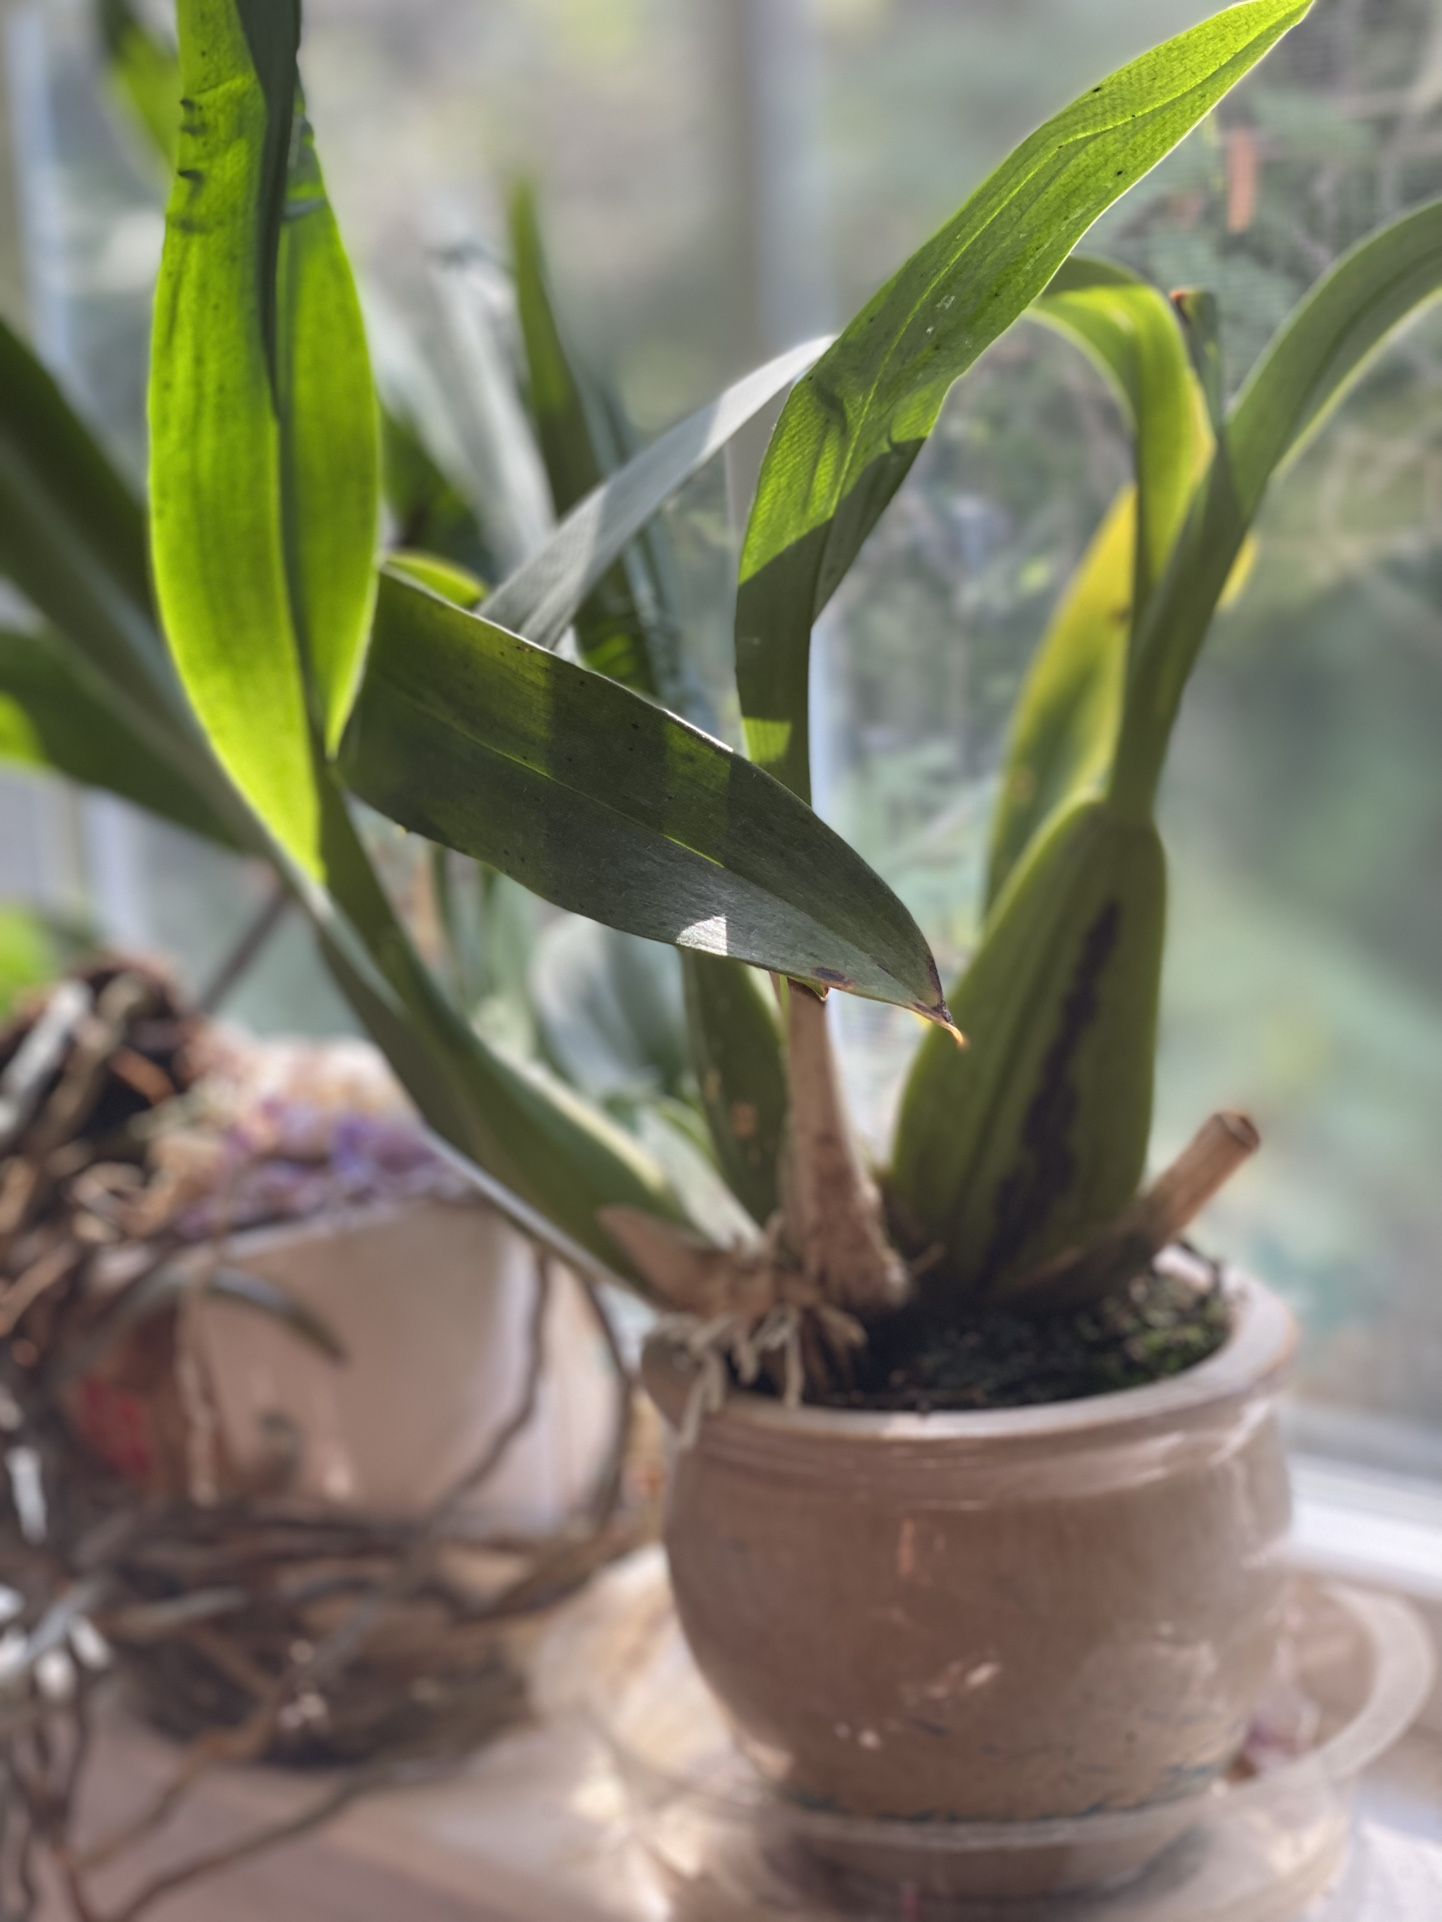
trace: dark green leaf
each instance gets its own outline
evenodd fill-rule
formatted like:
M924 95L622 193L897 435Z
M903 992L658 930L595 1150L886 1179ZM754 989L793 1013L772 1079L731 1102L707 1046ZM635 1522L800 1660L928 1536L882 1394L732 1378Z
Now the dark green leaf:
M11 708L11 746L43 740L75 779L90 779L81 769L100 765L84 741L95 708L109 714L116 738L157 768L153 777L137 773L124 791L140 800L139 787L151 793L159 812L171 814L183 787L197 797L187 825L208 833L237 844L245 840L242 815L199 735L153 622L142 510L76 413L28 346L0 323L0 569L51 624L46 661L34 649L14 658L14 671L23 677L10 691L28 705L24 718ZM41 708L60 696L62 679L77 706L74 727ZM103 763L119 775L119 747L104 750Z
M174 683L152 620L143 510L31 349L0 322L0 568L49 622L72 639L94 664L124 683L142 675L153 689L174 692Z
M619 405L576 360L554 303L532 192L523 186L513 197L511 227L518 310L527 366L529 400L556 511L566 514L623 465L630 445ZM685 671L651 565L652 555L637 541L604 574L576 611L574 625L580 656L588 666L651 696L700 725L707 717L695 712L695 676Z
M510 210L510 229L518 314L526 361L527 395L557 514L564 514L603 481L614 462L602 462L595 445L597 431L569 345L563 337L550 289L550 279L532 190L524 184L513 193Z
M1215 295L1204 289L1182 289L1172 295L1173 305L1182 322L1189 351L1214 435L1220 432L1225 413L1226 386L1218 307Z
M53 634L0 631L0 758L61 775L84 786L102 788L187 829L228 846L237 844L230 828L211 807L211 791L171 763L167 750L171 744L159 726L142 733L104 681L66 641Z
M767 984L752 970L705 954L687 953L681 956L691 1049L703 1109L718 1164L734 1193L759 1225L768 1223L780 1205L780 1171L788 1103L785 1057L775 1005Z
M327 805L326 865L334 900L305 891L329 967L430 1125L488 1173L540 1211L605 1262L628 1271L623 1256L598 1224L598 1213L621 1193L644 1211L677 1220L682 1211L660 1167L621 1129L558 1082L486 1044L442 993L415 953L337 798Z
M484 573L491 558L468 499L429 445L420 428L400 404L381 399L382 488L393 537L399 548L431 553L471 572Z
M815 983L906 1005L937 1019L942 1003L930 954L915 924L888 888L812 812L723 745L630 691L387 574L382 582L367 674L344 748L346 778L361 797L403 824L482 860L564 907L636 934L754 962Z

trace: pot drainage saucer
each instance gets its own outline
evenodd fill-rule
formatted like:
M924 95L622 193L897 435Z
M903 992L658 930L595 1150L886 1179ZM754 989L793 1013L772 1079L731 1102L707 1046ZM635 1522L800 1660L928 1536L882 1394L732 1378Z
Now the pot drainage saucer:
M1405 1604L1337 1586L1298 1580L1274 1686L1258 1718L1246 1764L1225 1781L1187 1798L1150 1807L1031 1822L916 1822L852 1819L792 1802L765 1782L741 1752L685 1648L658 1556L638 1559L598 1585L569 1641L564 1667L580 1681L622 1793L630 1839L673 1922L740 1922L771 1915L812 1922L844 1917L878 1922L1151 1922L1290 1922L1333 1881L1346 1855L1356 1781L1408 1728L1429 1692L1434 1667L1428 1633Z

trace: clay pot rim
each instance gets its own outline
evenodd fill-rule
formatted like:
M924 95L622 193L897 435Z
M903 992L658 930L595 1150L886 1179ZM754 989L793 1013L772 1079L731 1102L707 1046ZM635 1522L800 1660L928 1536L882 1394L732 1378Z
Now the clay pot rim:
M222 1234L180 1244L173 1259L176 1268L213 1266L218 1250L226 1265L240 1266L246 1257L267 1256L278 1250L305 1247L314 1242L360 1236L430 1210L469 1210L504 1223L507 1219L481 1195L411 1194L346 1201L319 1213L243 1226ZM122 1278L144 1258L140 1249L135 1260L115 1268Z
M926 1412L839 1409L807 1406L789 1410L777 1398L739 1390L730 1393L722 1410L707 1417L706 1426L740 1438L749 1431L759 1442L767 1432L794 1445L818 1444L830 1449L842 1444L917 1446L953 1443L980 1446L1032 1441L1050 1446L1062 1438L1085 1434L1088 1444L1148 1431L1187 1427L1191 1418L1279 1386L1291 1366L1299 1340L1298 1322L1287 1304L1267 1286L1248 1274L1230 1270L1223 1281L1235 1320L1224 1344L1200 1363L1164 1380L1086 1397L1016 1408ZM645 1387L667 1421L678 1426L696 1373L674 1339L656 1332L645 1343L642 1370ZM1178 1250L1168 1255L1168 1266L1200 1280L1205 1270Z

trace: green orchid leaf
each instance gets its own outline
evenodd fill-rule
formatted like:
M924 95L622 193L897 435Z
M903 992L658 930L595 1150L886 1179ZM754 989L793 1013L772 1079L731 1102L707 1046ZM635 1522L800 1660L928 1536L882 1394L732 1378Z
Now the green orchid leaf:
M440 464L455 475L476 516L486 551L475 563L488 580L504 581L536 548L554 526L554 510L533 423L525 406L516 337L515 289L510 277L484 247L462 244L433 261L431 280L440 322L427 362L411 367L409 379L414 420Z
M1011 715L989 845L983 909L989 915L1009 879L1047 823L1085 794L1103 791L1116 753L1125 693L1137 540L1136 490L1129 485L1120 491L1069 581L1026 676Z
M685 1215L662 1168L619 1126L553 1078L482 1040L425 969L382 888L334 789L326 786L325 856L331 894L303 886L330 970L428 1122L464 1154L620 1273L632 1272L622 1253L599 1225L599 1213L623 1192L636 1207L675 1221Z
M296 625L324 743L330 753L337 747L358 683L374 598L376 542L380 495L380 441L377 408L359 298L333 211L326 198L312 131L298 100L277 254L277 313L274 344L275 402L280 422L286 559Z
M478 577L458 564L438 555L407 549L394 549L387 555L386 562L392 572L399 574L467 611L478 608L487 597L487 587Z
M0 570L53 626L68 636L96 667L169 700L179 695L152 618L144 516L140 505L32 350L0 321Z
M39 642L17 642L11 663L8 739L11 753L34 761L41 751L73 777L114 786L121 773L121 751L84 746L98 712L109 715L116 738L156 769L128 776L122 792L172 818L186 789L194 795L193 820L180 814L183 824L237 846L245 841L245 822L198 731L153 620L143 512L99 445L29 346L0 323L0 571L45 618L51 631ZM56 708L73 698L76 711L73 726Z
M512 198L511 229L518 312L527 366L529 404L557 513L566 514L623 464L616 435L614 411L602 404L594 377L582 372L567 341L554 304L533 194L523 185ZM633 543L599 580L576 611L574 625L580 656L589 666L682 712L673 671L655 658L661 646L662 611L654 583L648 578L645 555Z
M326 486L325 461L356 462L373 488L374 403L363 389L364 356L334 228L319 196L319 175L296 116L296 7L253 0L181 0L180 47L186 102L157 303L152 374L152 540L158 597L172 653L211 744L256 816L260 838L315 922L329 966L427 1119L457 1147L609 1261L619 1253L597 1225L598 1211L624 1191L638 1207L675 1218L680 1210L663 1175L620 1129L482 1043L431 980L379 883L320 750L301 664L304 634L319 720L332 729L344 712L355 664L361 559L369 576L374 513L362 517L342 475ZM322 581L287 536L287 527L331 557L338 578ZM315 364L331 301L337 303L334 379Z
M1159 290L1111 263L1075 257L1064 266L1033 310L1037 319L1067 336L1090 355L1109 380L1125 410L1134 445L1139 539L1135 542L1132 608L1144 610L1155 582L1165 568L1211 442L1206 403L1174 304Z
M1143 1170L1149 1134L1165 899L1165 862L1156 828L1124 819L1099 800L1085 800L1053 821L1011 875L956 992L954 1013L970 1044L963 1052L942 1034L925 1038L905 1090L889 1187L897 1218L917 1250L941 1250L930 1287L942 1293L1003 1295L1018 1273L1106 1225L1134 1197Z
M786 1110L786 1075L780 1032L765 989L745 964L683 950L684 1010L691 1051L701 1075L704 1124L718 1165L743 1205L763 1224L776 1211L780 1145ZM530 397L556 506L564 513L622 465L622 450L631 453L630 432L616 398L577 368L551 294L533 197L523 190L512 204L512 236L519 310L530 378ZM680 642L682 622L663 532L654 522L642 530L575 613L575 635L585 664L641 692L654 695L673 711L710 733L718 732L712 705ZM604 940L627 940L606 930Z
M345 776L357 795L393 819L503 871L559 905L634 934L735 958L944 1018L931 953L905 908L854 852L803 805L729 749L640 696L387 573L382 579L368 669L343 752Z
M1234 404L1170 556L1136 624L1107 792L1054 815L1010 872L952 1004L974 1047L961 1057L924 1042L905 1094L891 1181L898 1212L918 1241L944 1248L942 1275L954 1287L1004 1291L1018 1271L1083 1240L1131 1201L1141 1172L1149 1125L1155 1018L1163 939L1163 865L1151 809L1170 731L1186 680L1223 592L1244 557L1248 530L1272 473L1301 447L1390 332L1442 289L1442 203L1404 217L1347 255L1289 319ZM1093 696L1104 678L1107 727L1114 720L1118 643L1114 628L1105 677L1086 678L1106 651L1097 638L1106 609L1077 597L1078 698ZM1093 555L1110 543L1113 586L1121 586L1116 510ZM1106 575L1089 563L1081 584L1090 593ZM1049 695L1058 712L1065 696L1054 682ZM1060 674L1067 665L1059 649L1048 662Z
M699 1083L700 1096L716 1160L734 1194L757 1223L765 1226L780 1206L780 1173L789 1097L780 1025L769 987L753 970L700 953L683 953L682 966L691 1053Z
M544 647L554 647L573 623L583 604L617 560L679 488L720 451L816 359L824 343L813 341L776 357L724 390L718 397L662 434L574 506L551 536L496 589L487 610L496 623Z
M323 874L321 778L310 722L287 572L281 442L272 365L278 255L294 100L297 8L286 0L275 6L254 54L247 29L255 11L228 0L180 0L180 66L186 97L153 324L150 399L152 552L158 602L173 658L217 757L268 829L312 878Z
M470 571L484 575L492 559L469 500L427 441L423 431L401 402L381 396L381 446L382 492L396 550L428 552Z
M603 462L596 448L596 424L572 350L564 337L551 292L549 267L543 245L533 190L524 183L513 192L510 205L510 235L518 317L525 356L527 397L556 511L562 515L602 482L613 462Z
M1042 291L1093 221L1172 149L1308 10L1311 0L1249 0L1162 45L1102 82L1027 139L946 225L878 292L791 395L767 450L743 549L736 625L738 681L751 756L802 796L809 792L807 695L811 628L923 447L951 386Z
M96 0L96 20L112 91L153 156L169 171L174 157L179 124L181 85L175 45L151 30L131 0Z
M1273 475L1320 430L1345 393L1395 330L1442 293L1442 200L1407 213L1354 248L1323 278L1283 325L1236 399L1164 578L1152 597L1135 639L1123 727L1110 788L1115 802L1137 816L1150 811L1183 691Z
M568 1082L589 1097L622 1114L683 1093L688 1080L684 1013L677 955L665 947L576 917L561 917L546 928L537 945L529 985L540 1045L545 1057Z
M171 653L216 754L267 828L313 878L323 874L324 782L310 720L311 698L326 742L336 742L352 697L369 620L379 483L376 414L358 302L298 98L296 63L300 21L294 0L183 0L179 13L184 109L153 330L151 397L151 527L156 588Z
M1218 304L1214 294L1204 289L1182 289L1171 294L1172 304L1183 325L1184 333L1214 436L1220 434L1225 414L1226 383Z
M208 792L168 759L165 740L134 725L104 680L62 637L47 633L0 631L0 759L107 791L203 837L234 848L236 841L231 826L213 809Z
M1034 836L1055 813L1106 784L1119 735L1131 635L1171 552L1212 445L1206 407L1175 311L1164 295L1118 266L1078 258L1068 262L1031 313L1077 345L1102 369L1125 411L1134 447L1135 481L1116 500L1073 577L1026 678L1011 721L991 839L986 899L989 908Z

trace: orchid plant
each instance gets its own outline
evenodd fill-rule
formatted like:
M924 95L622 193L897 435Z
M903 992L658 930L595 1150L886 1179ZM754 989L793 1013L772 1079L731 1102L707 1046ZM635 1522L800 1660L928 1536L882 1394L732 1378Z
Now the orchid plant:
M517 200L511 246L530 412L560 523L501 580L476 580L438 516L410 515L382 555L382 434L364 322L299 88L299 0L178 0L178 114L169 119L143 59L146 112L175 155L153 337L148 505L137 503L33 353L10 334L0 340L0 563L35 615L0 644L0 744L8 754L102 785L273 864L310 918L330 969L433 1127L482 1168L749 1372L775 1346L792 1392L826 1387L880 1322L918 1304L934 1324L998 1304L1036 1312L1096 1301L1140 1269L1255 1142L1242 1117L1215 1117L1175 1169L1145 1187L1165 913L1165 861L1154 806L1182 693L1275 473L1302 450L1371 355L1442 286L1442 203L1419 207L1362 243L1311 289L1230 401L1222 389L1217 313L1203 294L1168 296L1123 269L1073 251L1099 216L1177 144L1309 10L1310 0L1246 0L1144 55L1084 94L1023 142L830 343L808 343L748 376L636 455L575 356L551 296L534 208ZM811 630L931 434L949 391L993 342L1023 318L1040 322L1088 354L1126 412L1134 469L1061 597L1017 704L993 831L981 939L948 995L921 932L891 890L810 808L808 690ZM750 1231L717 1233L635 1127L500 1044L423 962L355 826L354 799L436 845L442 894L465 862L610 929L680 950L687 1060L666 1084L695 1095L707 1159ZM685 480L788 388L762 464L739 559L734 661L745 752L723 745L699 700L654 518ZM845 1114L826 1018L832 990L911 1008L932 1025L909 1074L888 1167L869 1167ZM411 439L412 468L446 491L434 458Z

